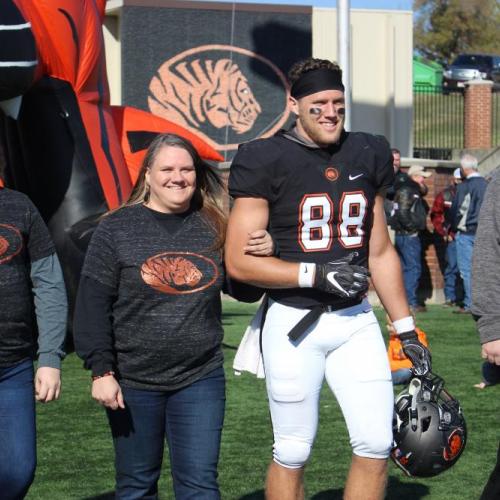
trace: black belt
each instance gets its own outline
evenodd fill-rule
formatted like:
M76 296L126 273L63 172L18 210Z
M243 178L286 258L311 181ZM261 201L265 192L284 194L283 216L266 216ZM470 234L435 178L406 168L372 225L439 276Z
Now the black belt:
M334 306L328 305L323 304L312 307L309 312L289 331L288 336L291 340L295 341L299 339L308 328L315 323L324 312L330 312L336 310Z

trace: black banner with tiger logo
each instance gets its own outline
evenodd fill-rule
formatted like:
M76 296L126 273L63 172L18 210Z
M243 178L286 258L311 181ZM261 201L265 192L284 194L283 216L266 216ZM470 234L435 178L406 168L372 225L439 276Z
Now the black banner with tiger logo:
M229 161L233 156L239 144L261 137L268 137L291 122L292 118L288 110L286 73L294 62L310 56L312 51L311 8L277 5L148 0L125 0L121 20L122 60L122 94L123 104L141 108L186 127L213 146Z

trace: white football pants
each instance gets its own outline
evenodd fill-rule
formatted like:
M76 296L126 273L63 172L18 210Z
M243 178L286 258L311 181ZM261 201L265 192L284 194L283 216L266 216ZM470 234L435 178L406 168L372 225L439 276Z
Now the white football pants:
M320 391L325 377L342 410L348 429L353 453L362 457L383 459L388 457L392 444L393 388L386 349L378 323L369 303L365 301L359 305L337 311L324 313L297 341L291 341L287 335L291 328L309 311L283 305L271 300L263 332L263 354L268 395L274 435L273 460L281 465L290 468L300 468L307 462L317 430Z

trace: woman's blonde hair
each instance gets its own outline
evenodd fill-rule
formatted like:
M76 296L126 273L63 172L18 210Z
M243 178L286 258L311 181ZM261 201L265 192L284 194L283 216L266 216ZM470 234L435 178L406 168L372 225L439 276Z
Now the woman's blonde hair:
M140 204L147 203L151 192L146 181L146 173L152 166L160 150L164 147L177 147L186 151L192 157L196 175L196 184L195 191L191 200L190 209L201 213L208 224L212 227L216 236L213 247L218 250L222 249L225 238L227 219L221 207L222 196L224 191L224 186L219 176L208 163L203 160L189 140L175 134L165 133L157 136L149 146L144 159L136 182L129 198L120 208Z

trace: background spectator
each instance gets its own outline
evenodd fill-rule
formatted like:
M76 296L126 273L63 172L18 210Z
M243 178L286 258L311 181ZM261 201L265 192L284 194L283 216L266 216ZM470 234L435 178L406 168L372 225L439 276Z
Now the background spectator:
M394 197L398 186L405 181L408 177L406 173L401 171L401 154L398 148L391 148L392 155L393 159L393 166L395 175L393 185L387 190L386 197L384 201L384 211L386 215L386 220L390 228L391 226L391 221L394 214ZM391 241L393 238L391 235Z
M34 478L36 457L35 401L48 402L59 398L61 384L60 371L67 324L67 298L62 272L49 232L36 208L25 195L5 188L0 188L0 497L5 500L15 500L24 498ZM36 349L37 330L38 334L38 367L34 375L33 360Z
M431 221L434 227L435 235L435 245L437 252L439 262L444 279L444 285L445 305L452 306L457 304L457 289L460 279L460 274L458 269L455 238L455 234L450 230L451 224L450 215L452 203L456 193L456 187L462 180L460 168L458 168L453 171L452 183L438 194L435 199L430 214Z
M400 257L403 270L404 283L408 301L413 312L424 312L426 308L418 303L417 291L422 269L421 243L420 232L426 229L427 207L423 199L428 189L424 182L432 173L425 171L423 167L415 165L408 170L408 178L400 184L395 195L395 210L393 220L393 227L396 233L396 248Z
M500 234L500 179L497 175L488 185L485 195L485 200L478 218L477 233L473 254L472 279L472 311L476 320L482 347L482 358L492 364L500 366L500 252L499 244ZM500 496L500 445L499 445L496 465L483 492L480 500L498 500ZM500 432L500 422L497 415L492 423ZM483 450L484 454L488 450Z
M451 223L451 231L456 232L456 240L457 263L464 285L464 297L463 306L456 309L454 313L469 314L471 306L471 276L472 256L480 209L482 204L487 184L486 180L478 173L478 161L476 157L467 153L461 156L461 173L464 180L457 188L457 192L452 204L450 217Z

